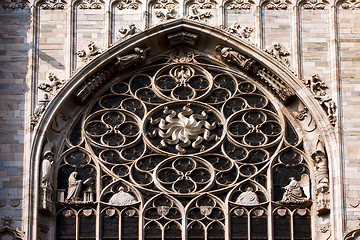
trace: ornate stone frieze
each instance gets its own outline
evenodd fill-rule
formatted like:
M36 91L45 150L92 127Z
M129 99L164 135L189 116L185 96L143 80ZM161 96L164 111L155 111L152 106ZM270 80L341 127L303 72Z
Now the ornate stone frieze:
M265 6L265 9L270 10L287 10L288 8L291 4L289 1L285 0L272 0L268 2L267 2Z
M39 89L49 94L49 98L53 96L62 88L66 81L64 80L59 80L54 73L49 73L48 76L50 83L43 83L38 86Z
M258 71L257 74L263 82L266 87L268 88L278 96L280 100L287 104L287 103L291 102L294 97L295 97L295 93L280 79L278 77L268 70L264 68L264 69Z
M345 1L340 4L340 6L342 9L349 10L356 10L360 9L360 1L356 0L348 0L350 1Z
M83 85L76 91L75 96L80 102L82 102L87 99L88 96L96 89L100 86L115 72L124 70L130 68L139 64L144 61L147 56L147 52L149 52L151 48L141 48L137 47L133 50L134 53L122 56L117 56L115 65L116 67L107 68L101 70L89 77Z
M47 94L45 94L44 97L44 99L39 101L39 103L36 107L32 116L31 117L31 127L34 128L38 123L40 119L42 114L45 110L50 100Z
M330 212L329 179L328 173L327 160L324 147L322 141L318 140L316 149L318 149L311 156L315 164L315 170L316 192L316 204L317 214L320 216L326 215Z
M88 45L88 50L90 51L87 51L83 49L77 51L76 54L78 57L82 59L82 61L86 63L87 62L91 60L96 56L102 53L102 49L97 48L94 41L90 41Z
M4 9L13 9L11 10L20 9L24 9L28 7L29 7L29 1L25 0L3 0L0 4L0 6Z
M122 0L118 3L117 8L120 10L129 9L133 10L137 10L139 8L140 4L141 3L136 0Z
M169 41L171 46L179 45L180 44L184 44L195 45L196 41L197 37L198 39L198 34L193 33L185 31L181 31L176 33L167 35L167 37Z
M327 8L325 7L329 4L328 1L324 0L307 0L301 3L301 7L306 10L323 10Z
M118 30L119 34L118 36L117 34L117 39L125 39L136 34L141 32L141 29L140 29L135 26L136 25L132 23L130 24L129 24L128 28L120 27L122 28Z
M228 32L235 35L240 37L242 38L249 39L252 37L253 29L253 28L247 26L243 27L237 22L236 22L227 28L222 26L219 28L223 29Z
M290 54L290 52L286 50L284 46L283 45L279 43L275 43L272 48L266 50L264 51L268 53L275 58L283 64L287 66L290 66L290 63L288 57Z
M176 10L174 8L170 8L170 7L166 9L166 12L160 11L155 11L155 16L160 19L161 23L162 22L169 20L178 18L178 16Z
M249 0L235 0L226 5L227 9L232 10L250 10L255 3L253 1Z
M103 5L104 5L103 1L99 0L82 0L78 6L79 9L102 9Z
M41 9L46 10L61 10L65 9L65 7L67 3L63 0L47 0L41 4L40 7Z
M179 4L177 1L173 0L158 0L160 1L156 1L153 6L155 16L160 19L161 22L165 21L178 18L179 17L178 12Z
M321 80L320 76L318 74L314 74L316 75L313 75L311 80L304 80L304 83L310 90L314 95L315 98L327 113L329 120L332 125L335 125L337 120L335 113L336 111L336 106L334 102L331 97L330 97L326 91L327 88L328 90L328 87L325 82Z

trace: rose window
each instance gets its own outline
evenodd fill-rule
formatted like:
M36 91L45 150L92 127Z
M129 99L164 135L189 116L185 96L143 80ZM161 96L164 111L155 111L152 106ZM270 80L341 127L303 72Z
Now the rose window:
M310 212L312 200L308 167L302 145L301 136L295 130L281 106L258 81L243 75L195 58L193 62L166 62L140 69L125 79L117 78L106 85L75 121L64 143L58 175L57 194L57 211L58 239L94 239L98 236L103 239L267 239L270 233L273 239L311 239ZM267 232L275 228L283 231Z

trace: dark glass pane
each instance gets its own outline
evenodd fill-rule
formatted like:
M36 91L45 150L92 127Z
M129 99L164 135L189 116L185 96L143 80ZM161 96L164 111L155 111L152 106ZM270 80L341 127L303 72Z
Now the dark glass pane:
M251 216L251 239L268 239L267 228L267 216L265 215L261 215L263 216Z
M136 216L129 217L127 216L123 216L122 221L122 235L121 239L138 239L138 228L139 230L138 223L138 216L134 215Z
M110 237L114 237L118 238L119 234L119 219L118 215L114 214L116 215L110 217L106 216L103 216L102 227L102 236L107 238Z
M188 229L188 239L204 239L205 237L204 231L200 224L194 223L196 224L192 224Z
M69 217L66 217L61 214L57 217L57 239L75 239L76 235L76 219L74 215Z
M80 225L79 236L80 238L84 237L89 238L95 238L95 232L96 220L96 216L92 215L88 217L86 216L81 216L80 219Z
M307 214L304 216L298 215L300 214L295 214L294 219L294 238L297 240L306 240L311 239L311 220L309 215Z
M181 239L181 227L177 224L174 222L172 222L166 226L165 229L165 239Z
M220 223L216 222L212 224L208 227L208 239L225 239L224 233L224 229L222 225Z
M244 214L240 216L233 215L231 218L231 239L236 240L243 240L248 239L247 237L248 233L247 229L247 216L248 215Z
M290 216L288 215L283 216L275 215L274 218L274 230L275 240L290 240L291 234L290 229Z
M162 235L160 227L154 222L152 222L146 226L145 229L145 239L149 239L154 240L161 239L161 235Z

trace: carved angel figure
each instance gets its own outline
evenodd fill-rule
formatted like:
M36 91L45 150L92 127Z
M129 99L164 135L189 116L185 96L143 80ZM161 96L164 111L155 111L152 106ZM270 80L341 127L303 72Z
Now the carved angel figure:
M259 204L259 200L258 197L254 191L252 187L247 187L246 191L241 193L238 198L237 198L235 203L243 205L257 205Z
M117 60L116 65L120 67L121 70L125 69L132 66L136 65L141 62L147 57L146 53L151 49L149 48L144 49L137 47L133 49L135 53L123 56L117 56Z
M76 201L80 200L80 196L81 190L82 180L77 180L78 172L75 172L75 171L71 173L68 179L68 190L66 200L69 201Z
M289 177L290 183L286 186L282 188L285 190L282 199L280 202L286 204L302 204L308 201L309 199L310 194L309 187L309 177L306 173L301 176L301 181L299 182L293 177Z
M119 192L115 194L110 198L109 203L110 204L118 206L122 206L129 205L133 204L137 202L134 197L130 194L124 191L124 187L122 186L119 187Z

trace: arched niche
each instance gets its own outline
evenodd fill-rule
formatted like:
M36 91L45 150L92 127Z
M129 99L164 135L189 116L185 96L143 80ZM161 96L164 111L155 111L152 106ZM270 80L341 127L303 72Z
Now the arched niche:
M241 207L233 215L238 218L245 209L249 220L262 222L276 208L284 204L290 212L300 208L300 216L309 209L313 212L311 222L311 237L322 236L315 228L315 223L328 222L333 212L329 213L332 193L335 189L329 187L336 151L336 139L326 111L319 104L307 87L285 66L273 57L250 43L221 30L188 20L176 20L147 30L111 47L77 71L48 105L35 131L31 159L38 170L45 159L50 162L57 161L64 152L79 146L86 148L96 161L96 198L87 203L70 201L61 204L94 206L100 204L100 192L114 181L129 182L141 193L145 206L161 192L165 192L185 206L179 210L185 217L185 208L192 198L198 197L202 194L212 194L220 201L225 201L226 193L251 181L259 185L258 189L265 190L270 202L254 208ZM303 201L281 201L282 197L273 198L272 165L286 148L294 148L303 155L309 169L308 182L311 187L311 197ZM29 200L35 204L32 215L43 209L43 214L34 221L52 218L51 214L58 205L58 193L52 177L50 187L42 185L43 179L53 168L42 168L40 176L35 173L30 180L34 182L34 196L40 196ZM231 233L227 225L232 223L227 217L221 223L226 239L230 239ZM178 222L173 227L181 232L182 239L186 238L187 224ZM188 125L189 132L182 135L178 132L186 121L193 124ZM200 207L205 215L212 212L211 205ZM139 227L144 225L143 210L139 209ZM50 141L52 155L48 155L45 149ZM283 180L277 189L289 186ZM178 133L177 140L166 132ZM159 208L160 214L167 214L166 208ZM227 204L222 211L231 211ZM144 232L139 228L139 236L143 237ZM207 226L197 220L197 226ZM95 234L101 234L100 225ZM294 181L301 182L297 174ZM56 234L54 229L49 234Z

